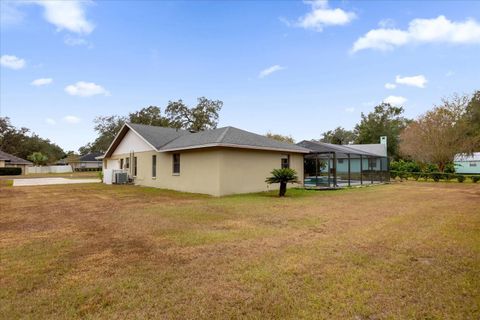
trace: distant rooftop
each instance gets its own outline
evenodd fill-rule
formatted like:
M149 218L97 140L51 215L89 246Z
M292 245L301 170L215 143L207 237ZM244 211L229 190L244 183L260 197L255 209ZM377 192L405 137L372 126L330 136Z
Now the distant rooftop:
M459 154L455 155L454 160L455 161L480 161L480 152L475 152L471 154Z
M33 163L29 161L23 159L7 153L0 150L0 160L4 160L6 163L15 164L32 165Z
M93 153L89 153L79 157L78 160L80 162L95 162L100 161L95 158L101 156L104 154L99 152L95 152Z

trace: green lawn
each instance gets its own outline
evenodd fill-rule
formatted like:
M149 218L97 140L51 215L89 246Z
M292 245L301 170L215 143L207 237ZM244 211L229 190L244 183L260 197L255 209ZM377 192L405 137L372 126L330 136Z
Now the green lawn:
M31 187L0 187L0 318L5 319L113 319L193 319L480 319L480 185L468 184L416 183L411 181L389 185L337 191L288 190L286 199L277 198L274 193L254 194L216 198L134 186L109 186L96 184Z

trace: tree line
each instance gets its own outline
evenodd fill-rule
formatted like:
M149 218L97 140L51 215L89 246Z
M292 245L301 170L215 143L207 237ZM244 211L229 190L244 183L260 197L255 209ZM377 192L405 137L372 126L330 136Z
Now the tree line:
M64 158L66 154L63 149L48 139L41 138L36 134L32 132L27 128L23 127L19 128L14 127L8 117L0 117L0 150L23 159L29 159L39 164L55 163L58 160Z
M393 160L414 161L417 165L427 167L432 165L442 172L451 167L455 155L461 153L469 154L476 151L480 151L480 91L476 90L472 95L461 95L455 94L451 97L442 99L441 104L435 105L432 109L421 115L416 119L408 119L403 116L404 108L383 103L375 107L373 111L367 114L361 114L361 121L351 130L347 130L341 127L323 133L320 141L335 144L347 144L356 143L361 144L378 143L381 136L387 136L388 156Z
M169 101L163 115L159 106L151 106L143 108L139 111L130 113L126 116L113 115L109 116L99 116L94 119L94 129L99 136L92 142L78 149L81 155L93 152L106 152L114 138L121 128L126 122L156 126L168 127L193 131L195 132L209 129L213 129L217 127L219 116L219 112L223 106L223 102L219 100L212 100L204 97L197 98L197 105L193 107L188 106L181 100L173 101Z
M480 91L476 90L472 95L460 95L456 94L449 98L442 99L441 103L415 119L409 119L404 116L404 108L386 103L382 103L374 107L373 111L367 114L361 113L361 120L351 131L340 127L324 132L319 140L323 142L348 145L354 143L361 144L378 143L381 136L387 136L387 153L391 160L413 162L417 165L434 166L440 171L451 170L454 154L480 151ZM169 101L164 112L157 106L149 106L123 116L116 115L99 116L94 119L94 128L98 135L94 141L79 148L79 153L83 155L92 152L104 153L125 122L175 128L193 131L199 131L216 128L223 102L200 97L195 106L189 107L181 100ZM73 151L67 152L51 141L40 137L26 128L15 128L8 117L0 118L0 150L25 159L29 159L39 164L53 163L67 156L73 156ZM265 136L284 142L295 143L293 137L269 132Z

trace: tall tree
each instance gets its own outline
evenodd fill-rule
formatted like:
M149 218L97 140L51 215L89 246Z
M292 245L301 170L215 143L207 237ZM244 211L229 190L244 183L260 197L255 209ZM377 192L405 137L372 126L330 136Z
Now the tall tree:
M333 130L330 130L322 134L322 138L319 140L322 142L334 144L343 145L354 143L356 139L356 135L353 131L347 130L342 127L338 127Z
M470 137L475 137L476 142L473 146L472 152L479 151L480 149L480 90L478 90L473 93L467 105L465 115L465 120L469 128L469 132L466 134Z
M195 131L200 131L208 129L213 129L217 127L219 116L219 112L223 106L223 102L219 100L211 100L204 97L197 98L197 106L190 108L181 100L175 101L169 101L169 102L165 111L172 127Z
M23 127L18 129L12 125L8 117L0 117L0 150L12 154L16 156L20 156L22 145L26 142L29 129Z
M293 144L295 141L292 136L283 135L279 134L271 133L273 132L268 132L265 136L272 139L279 141Z
M469 101L468 97L456 95L449 99L443 99L442 104L427 112L415 121L411 122L401 135L401 141L400 150L402 154L411 158L419 162L436 164L441 172L443 172L447 164L454 160L454 156L458 153L467 153L471 151L477 142L477 137L468 135L471 129L469 122L465 118L467 108Z
M82 155L91 152L106 152L114 138L125 122L148 125L178 128L197 131L208 129L215 128L218 122L218 114L224 102L219 101L214 101L203 97L198 99L197 107L189 108L181 100L174 102L170 101L166 109L166 116L163 116L159 107L155 106L146 107L131 113L126 117L116 115L108 116L99 116L94 119L95 124L94 128L98 135L94 141L80 148L78 152Z
M403 107L393 106L387 103L382 103L375 107L373 112L366 115L362 113L361 116L361 122L357 124L354 131L356 138L355 142L360 144L379 143L380 136L387 136L387 151L389 156L395 159L399 158L399 136L401 131L406 127L410 120L406 119L402 115L404 111Z
M115 115L110 116L99 116L94 119L94 130L97 132L98 136L93 142L79 148L79 153L82 155L92 152L106 152L111 143L116 135L120 130L123 125L127 120L127 118Z
M28 156L35 152L40 152L47 156L49 163L53 163L64 157L65 154L62 148L48 140L40 137L36 133L31 133L29 129L23 127L18 129L12 125L8 117L0 117L0 149L3 151L24 159L27 159Z
M149 125L155 126L170 127L170 122L167 117L162 116L160 107L154 106L150 106L129 114L129 122L133 123Z

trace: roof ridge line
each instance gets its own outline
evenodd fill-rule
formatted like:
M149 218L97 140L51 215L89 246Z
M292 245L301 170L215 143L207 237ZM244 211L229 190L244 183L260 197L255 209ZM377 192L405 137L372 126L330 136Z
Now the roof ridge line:
M225 126L225 129L216 141L217 143L221 143L221 142L225 136L228 131L231 127L227 126L226 128Z

